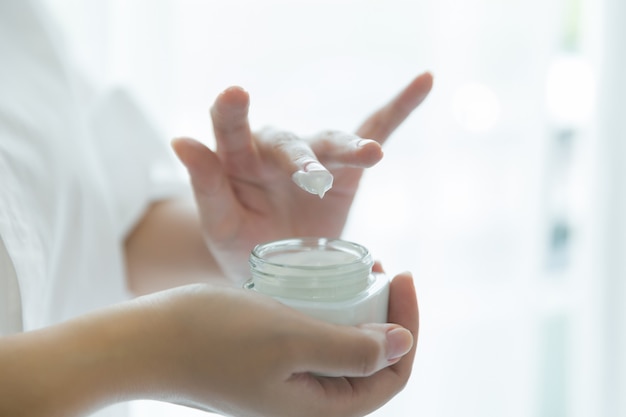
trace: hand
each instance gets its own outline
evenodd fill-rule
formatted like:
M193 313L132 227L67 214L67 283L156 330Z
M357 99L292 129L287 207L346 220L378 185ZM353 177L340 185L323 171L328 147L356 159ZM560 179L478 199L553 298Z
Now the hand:
M171 350L165 348L169 360L158 359L153 371L162 375L163 392L180 404L228 415L269 417L294 416L363 416L380 407L404 387L411 373L418 331L418 312L412 278L407 274L397 275L391 284L389 320L398 324L382 324L348 327L326 324L297 313L268 298L242 290L220 289L202 286L183 287L154 305L161 307L152 321L167 325L159 330L161 343L171 343ZM312 374L336 375L336 377L317 377ZM161 378L157 375L153 377L155 386Z
M137 399L156 399L235 416L266 417L335 417L364 416L384 404L405 386L412 369L419 325L417 303L411 275L402 273L391 282L388 318L391 324L372 324L355 327L334 325L315 320L255 292L224 286L192 285L161 292L94 312L54 326L1 338L0 347L0 391L4 394L0 403L0 415L26 415L35 417L80 416L115 402Z
M173 141L173 148L189 172L201 218L208 247L225 275L236 281L241 281L247 274L247 258L253 246L264 241L300 236L338 237L342 231L364 168L374 165L382 158L381 146L391 134L426 97L432 86L432 76L426 72L415 79L391 101L368 118L354 134L331 131L320 133L306 142L291 133L267 129L252 135L248 121L249 95L241 88L231 87L218 96L211 111L217 148L215 152L198 142L188 138L180 138ZM298 188L291 180L293 172L322 169L321 163L334 175L334 184L323 200Z

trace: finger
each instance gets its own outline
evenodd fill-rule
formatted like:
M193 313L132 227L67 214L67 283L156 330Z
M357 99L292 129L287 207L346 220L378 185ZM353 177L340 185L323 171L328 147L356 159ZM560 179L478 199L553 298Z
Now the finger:
M303 346L298 353L301 367L300 372L313 372L327 376L338 376L361 377L369 376L397 361L404 355L411 350L413 343L413 337L411 332L397 324L368 324L357 327L335 326L328 326L315 333L310 333L303 341Z
M269 153L271 153L271 157L283 171L291 176L293 181L301 188L313 194L318 194L321 198L332 187L333 177L324 165L322 165L308 143L292 133L278 130L271 128L266 128L261 131L257 135L265 150Z
M171 144L176 154L188 171L195 196L199 209L205 231L209 237L218 240L227 238L232 234L232 230L235 226L238 205L219 159L216 154L203 144L191 138L175 138Z
M310 145L318 159L322 163L328 168L347 166L351 167L366 168L373 166L381 160L383 156L382 147L378 142L370 139L365 139L353 134L336 131L325 131L319 133L310 139Z
M429 71L417 77L387 104L372 115L366 120L356 132L358 136L375 139L382 144L391 134L411 113L426 97L432 88L433 78Z
M217 152L224 160L227 169L237 169L248 166L251 160L254 156L254 145L248 119L249 101L249 96L247 92L240 87L234 86L223 91L216 99L210 111L217 147Z
M358 404L364 414L380 407L405 387L411 373L416 349L419 321L417 301L412 277L408 272L395 277L391 284L390 292L389 321L401 324L406 332L411 334L412 345L409 351L395 359L391 358L387 360L396 363L381 370L368 378L349 378L351 390L350 396L353 401ZM340 388L341 382L336 378L324 378L319 380L327 393L334 393L334 399L341 403L342 396ZM344 402L347 408L350 404Z
M389 314L390 320L406 325L406 328L391 324L367 325L360 329L351 328L355 331L371 331L369 340L367 334L361 334L362 341L357 333L351 335L345 330L339 335L328 340L318 334L313 338L322 344L313 346L310 342L298 347L297 351L303 352L304 358L310 356L311 351L306 350L312 346L313 352L323 355L317 362L317 367L323 375L337 375L349 372L361 375L358 377L316 377L316 382L322 389L324 407L319 407L319 396L311 397L309 388L310 374L306 373L295 374L292 378L294 395L300 398L303 406L315 411L326 412L333 410L332 415L365 415L380 407L396 395L407 383L413 364L418 327L418 318L417 303L411 275L406 272L395 277L391 284ZM385 362L396 362L372 374L370 373ZM374 346L387 346L376 352L371 346L372 340ZM376 363L369 370L366 363ZM371 348L374 353L362 354ZM381 359L381 351L385 353Z
M392 368L395 372L407 379L411 372L417 344L419 328L419 312L413 277L409 272L405 272L396 276L392 281L390 287L390 296L388 314L388 322L398 324L409 330L413 334L414 343L412 349Z
M384 273L384 269L381 262L382 261L376 260L372 268L372 271L376 273Z

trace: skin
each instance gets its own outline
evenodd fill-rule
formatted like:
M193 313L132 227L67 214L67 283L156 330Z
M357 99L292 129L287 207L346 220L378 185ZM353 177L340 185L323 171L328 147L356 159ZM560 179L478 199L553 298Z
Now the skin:
M239 284L250 248L256 243L282 237L310 235L340 236L363 169L376 163L382 156L380 145L426 96L433 81L429 73L417 78L388 104L372 115L354 135L327 131L305 141L290 133L267 129L252 135L247 118L249 95L240 88L230 88L218 97L211 111L218 148L214 151L189 138L175 140L172 147L188 169L196 201L169 200L154 204L125 241L129 288L147 295L52 326L0 339L0 415L39 417L80 416L112 403L134 399L156 399L235 416L268 417L295 416L365 416L385 403L404 387L411 372L416 346L419 321L414 285L409 273L398 274L390 284L389 323L346 327L316 321L269 298L241 289ZM290 180L292 172L319 161L335 175L335 185L323 200L296 187Z
M340 237L364 168L374 165L383 157L382 146L391 134L426 97L432 86L432 74L424 73L413 80L385 105L376 111L352 134L328 130L308 139L301 139L292 133L269 128L253 135L248 122L249 95L240 87L231 87L218 96L211 110L217 148L214 152L198 141L188 138L176 138L171 145L189 173L197 205L181 202L153 207L126 244L130 255L130 286L138 293L145 293L162 288L160 274L173 264L172 258L183 257L186 265L197 265L197 273L185 276L202 276L225 277L239 285L248 275L247 259L252 248L260 242L300 236ZM312 163L322 163L334 175L334 183L323 199L303 191L292 182L290 175ZM201 263L193 263L190 254L200 255L207 247L210 253L193 257ZM201 226L196 225L199 211Z
M0 386L1 390L0 415L39 417L79 416L116 401L144 398L168 401L233 416L362 416L381 406L404 386L411 371L418 328L417 308L410 274L401 274L392 283L389 319L398 323L344 327L323 323L293 311L273 300L230 287L196 284L160 292L109 308L48 328L6 337L0 345ZM321 373L338 377L314 377L309 372Z

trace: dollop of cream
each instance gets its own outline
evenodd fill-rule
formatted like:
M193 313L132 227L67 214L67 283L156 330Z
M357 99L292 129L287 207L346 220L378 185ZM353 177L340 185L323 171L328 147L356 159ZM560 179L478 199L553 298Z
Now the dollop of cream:
M316 194L321 198L323 198L326 192L332 188L333 181L333 177L331 173L324 169L313 169L306 172L302 170L297 171L291 176L294 183L304 190L312 194Z

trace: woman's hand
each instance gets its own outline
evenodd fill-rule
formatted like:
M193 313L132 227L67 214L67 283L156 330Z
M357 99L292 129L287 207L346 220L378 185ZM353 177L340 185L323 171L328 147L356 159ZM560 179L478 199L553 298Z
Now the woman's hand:
M0 416L60 417L78 416L115 402L137 399L156 399L235 416L260 417L335 417L364 416L384 404L405 386L411 372L417 339L419 318L413 281L409 274L400 274L391 283L388 317L391 324L372 324L355 327L333 325L312 319L258 293L226 286L191 285L157 293L80 317L61 324L0 339Z
M418 329L417 304L411 276L404 274L396 277L391 286L389 319L393 324L375 324L353 327L331 325L309 318L263 296L241 290L200 286L186 287L156 302L165 304L153 318L168 324L160 334L163 343L171 344L170 363L161 359L156 365L162 373L163 393L181 404L234 416L300 417L313 416L363 416L380 407L404 387L411 372ZM333 375L320 377L314 374Z
M247 258L253 246L261 242L290 237L303 236L337 237L341 234L364 168L372 166L382 158L381 146L391 134L426 97L432 86L432 76L426 72L415 79L391 101L368 118L355 134L331 131L323 132L305 141L292 133L268 129L252 134L248 121L249 95L239 87L228 88L217 98L211 111L217 147L215 152L193 139L180 138L173 141L173 148L189 172L202 222L206 241L210 251L224 273L237 282L247 275ZM334 183L323 199L301 190L292 181L293 173L323 172L327 169L334 175Z

